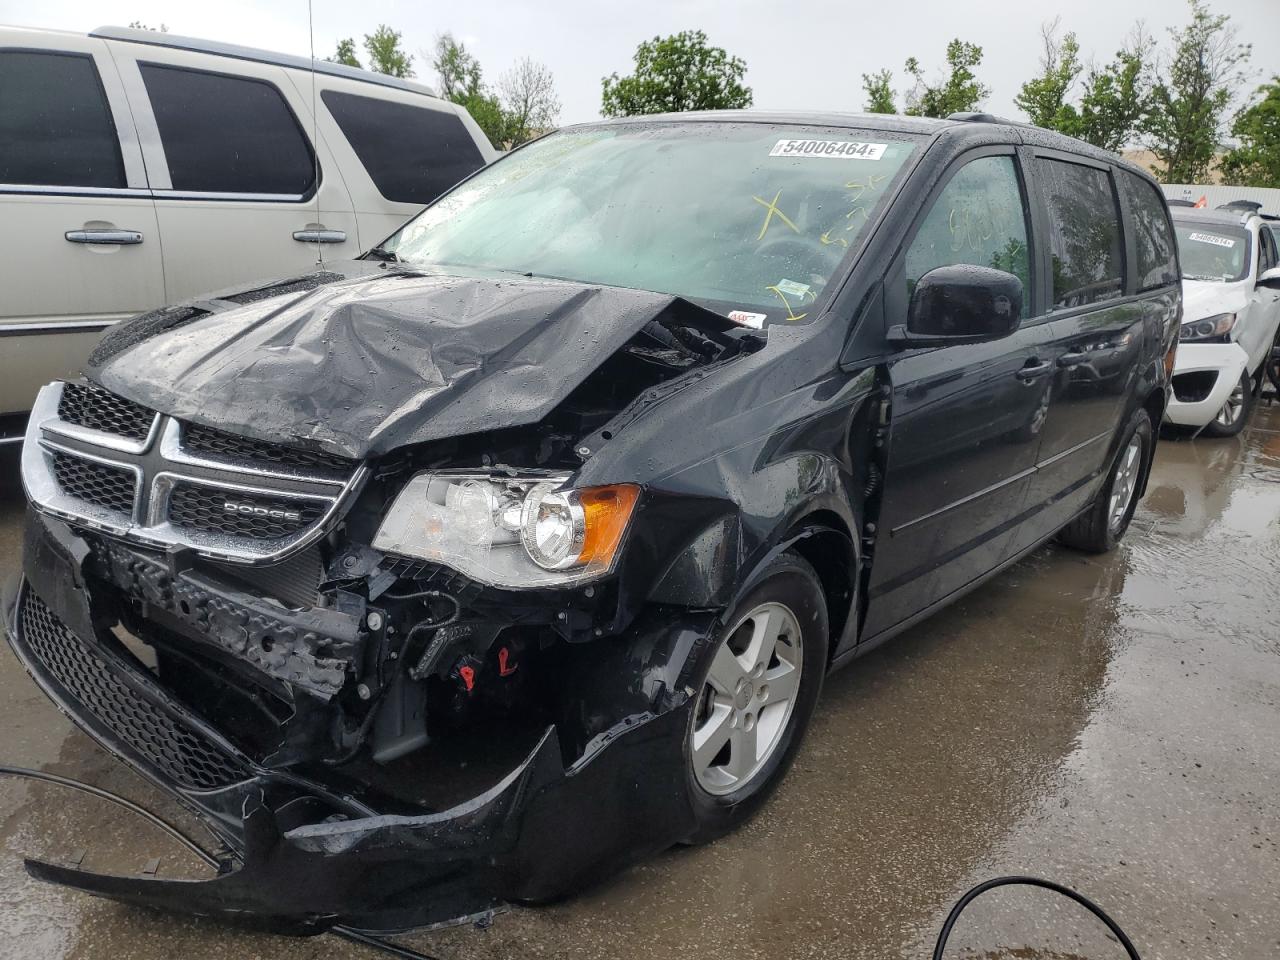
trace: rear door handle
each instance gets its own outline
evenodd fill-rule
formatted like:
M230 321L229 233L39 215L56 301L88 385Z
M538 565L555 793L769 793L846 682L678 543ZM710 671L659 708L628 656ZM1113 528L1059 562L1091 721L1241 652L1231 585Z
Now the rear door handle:
M1022 382L1029 382L1047 374L1053 369L1054 363L1047 361L1043 361L1033 358L1026 363L1023 367L1016 372L1015 376Z
M86 229L74 230L65 232L64 236L67 241L75 243L119 245L129 245L143 243L143 233L136 231L110 228L108 229Z
M293 232L292 236L294 240L306 243L344 243L347 238L346 232L341 230L317 229L306 229Z
M1083 364L1087 362L1088 358L1085 353L1075 352L1071 352L1062 355L1058 358L1057 365L1063 368L1072 368Z

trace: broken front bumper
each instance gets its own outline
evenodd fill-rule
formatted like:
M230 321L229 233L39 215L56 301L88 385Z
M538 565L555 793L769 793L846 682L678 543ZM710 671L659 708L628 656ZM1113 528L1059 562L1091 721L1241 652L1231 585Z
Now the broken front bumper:
M419 815L383 815L343 793L285 770L263 768L164 689L147 669L118 653L95 622L82 565L89 550L64 522L31 514L23 577L11 584L3 607L10 644L29 673L62 710L95 739L196 812L234 852L215 878L194 881L96 875L43 862L27 861L31 875L118 900L252 924L281 932L315 933L337 924L369 930L399 930L477 913L503 901L550 900L688 837L694 827L682 757L690 704L678 679L705 638L709 620L673 616L604 643L635 645L635 654L600 661L616 674L619 662L638 664L635 677L604 679L599 686L642 693L652 708L627 714L593 737L576 759L566 764L556 726L547 727L533 750L492 788L452 808Z

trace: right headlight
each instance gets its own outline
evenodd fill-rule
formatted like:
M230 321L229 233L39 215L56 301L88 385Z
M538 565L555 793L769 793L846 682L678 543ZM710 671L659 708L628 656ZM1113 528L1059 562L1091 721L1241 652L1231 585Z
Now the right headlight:
M1224 313L1185 323L1181 326L1180 341L1185 342L1209 341L1224 337L1229 334L1236 324L1237 317L1236 313Z
M640 492L637 485L624 484L576 489L565 487L568 474L513 475L451 471L415 474L404 487L383 520L372 544L376 549L438 562L486 584L512 588L573 585L611 572Z

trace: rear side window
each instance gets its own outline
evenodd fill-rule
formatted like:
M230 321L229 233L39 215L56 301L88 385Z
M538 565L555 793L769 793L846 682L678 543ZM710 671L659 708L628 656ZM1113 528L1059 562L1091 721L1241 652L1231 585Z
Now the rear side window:
M1120 217L1107 172L1093 167L1043 158L1035 160L1047 203L1053 287L1052 298L1054 308L1069 308L1118 298L1123 292L1123 262Z
M0 183L121 189L126 184L118 137L96 66L88 55L16 51L4 51L0 53Z
M311 148L289 106L275 86L265 81L151 64L139 65L154 112L174 191L184 191L298 196L309 192L315 181L315 163Z
M1152 184L1133 174L1124 173L1131 216L1134 232L1139 292L1178 282L1178 275L1175 238L1166 211L1163 197Z
M424 205L485 164L483 157L460 118L453 113L368 97L328 90L321 92L322 99L383 197L391 201Z
M1012 156L989 156L970 161L952 177L934 202L907 251L905 266L909 296L921 277L939 266L967 264L996 268L1015 275L1022 281L1028 306L1030 302L1030 278L1026 220L1021 190Z

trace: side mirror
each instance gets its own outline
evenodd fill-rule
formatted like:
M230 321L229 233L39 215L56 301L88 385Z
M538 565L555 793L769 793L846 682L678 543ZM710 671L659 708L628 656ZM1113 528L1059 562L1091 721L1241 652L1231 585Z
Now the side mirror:
M1280 267L1273 267L1263 272L1259 277L1257 283L1258 286L1265 287L1272 289L1280 289Z
M1002 338L1017 330L1022 314L1023 288L1019 278L1007 272L983 266L959 264L935 268L919 279L910 299L907 325L892 327L888 332L889 342L909 346L980 342Z

